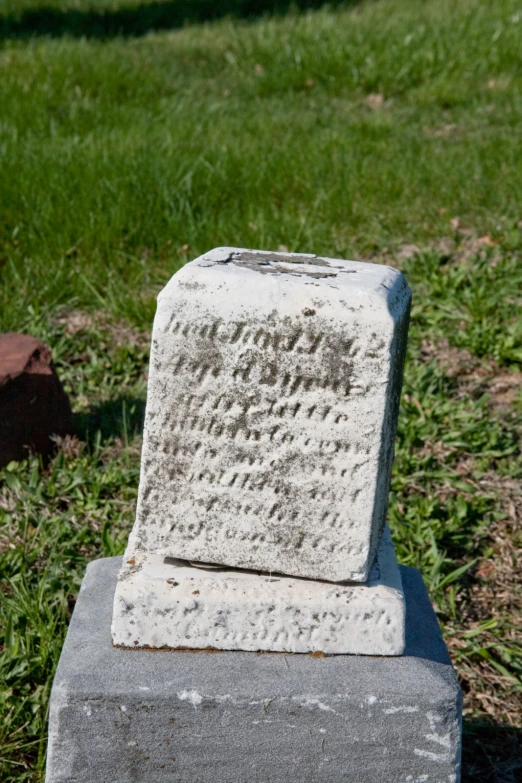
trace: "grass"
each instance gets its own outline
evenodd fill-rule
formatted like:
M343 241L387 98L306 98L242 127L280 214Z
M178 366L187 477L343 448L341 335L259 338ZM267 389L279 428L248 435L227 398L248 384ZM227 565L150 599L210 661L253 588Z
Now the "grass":
M261 11L285 11L287 3L229 1L218 7L230 16L217 20L216 4L104 0L6 0L0 10L0 330L28 331L47 341L74 406L78 436L60 443L55 460L44 470L35 458L0 471L0 671L5 684L0 693L0 779L14 783L43 781L49 687L85 565L91 558L121 552L133 520L151 323L156 292L184 261L215 245L228 245L304 251L390 263L403 268L414 291L414 306L389 515L400 561L422 569L465 691L464 781L514 783L521 775L522 665L520 558L522 549L521 428L522 154L517 134L522 117L522 11L514 0L374 0L258 17Z

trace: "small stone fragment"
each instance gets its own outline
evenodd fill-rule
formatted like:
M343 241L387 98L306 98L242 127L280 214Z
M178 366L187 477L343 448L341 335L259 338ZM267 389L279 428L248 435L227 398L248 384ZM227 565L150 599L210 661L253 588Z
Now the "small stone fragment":
M0 468L10 462L27 458L30 451L48 458L54 450L53 435L64 436L72 433L72 415L69 401L54 368L49 348L33 336L15 333L0 334Z

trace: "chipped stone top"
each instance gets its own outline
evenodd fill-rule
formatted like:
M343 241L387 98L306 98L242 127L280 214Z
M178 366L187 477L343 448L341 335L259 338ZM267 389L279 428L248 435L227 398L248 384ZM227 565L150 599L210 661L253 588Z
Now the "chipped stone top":
M220 312L225 319L232 312L237 313L240 302L229 296L235 288L245 310L252 314L252 308L256 309L256 300L263 300L265 309L267 296L271 298L279 316L302 314L306 316L317 314L329 317L333 306L336 310L339 306L365 320L395 317L411 294L409 287L402 273L393 268L376 264L319 257L311 254L277 253L262 251L225 247L212 250L184 266L171 280L158 296L159 314L170 298L179 296L179 287L197 291L203 297L205 290L215 299L221 285L225 284L228 292L227 301L219 300Z

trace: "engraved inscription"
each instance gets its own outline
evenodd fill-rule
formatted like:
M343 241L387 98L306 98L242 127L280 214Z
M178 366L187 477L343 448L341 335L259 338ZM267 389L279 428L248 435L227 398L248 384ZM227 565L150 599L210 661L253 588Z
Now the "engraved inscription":
M264 322L245 319L227 322L201 314L188 321L175 314L166 322L154 355L147 418L148 437L144 449L145 478L141 487L138 516L147 523L140 526L138 539L142 547L169 555L200 557L212 546L214 562L225 562L226 550L231 541L249 542L241 566L253 565L259 552L296 553L304 560L334 553L349 556L363 553L363 538L355 545L347 534L367 512L368 481L375 481L381 433L374 411L384 408L388 343L384 337L367 330L337 330L318 317L303 317L301 325L272 313Z

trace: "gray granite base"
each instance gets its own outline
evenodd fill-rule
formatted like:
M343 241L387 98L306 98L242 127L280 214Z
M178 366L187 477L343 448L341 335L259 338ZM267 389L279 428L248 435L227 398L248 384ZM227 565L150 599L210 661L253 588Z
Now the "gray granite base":
M342 783L456 783L460 780L461 692L420 574L412 568L401 568L407 610L406 651L403 657L379 657L344 655L317 658L307 654L126 650L112 647L110 632L113 597L121 557L94 561L87 570L56 674L51 699L49 745L46 783Z

